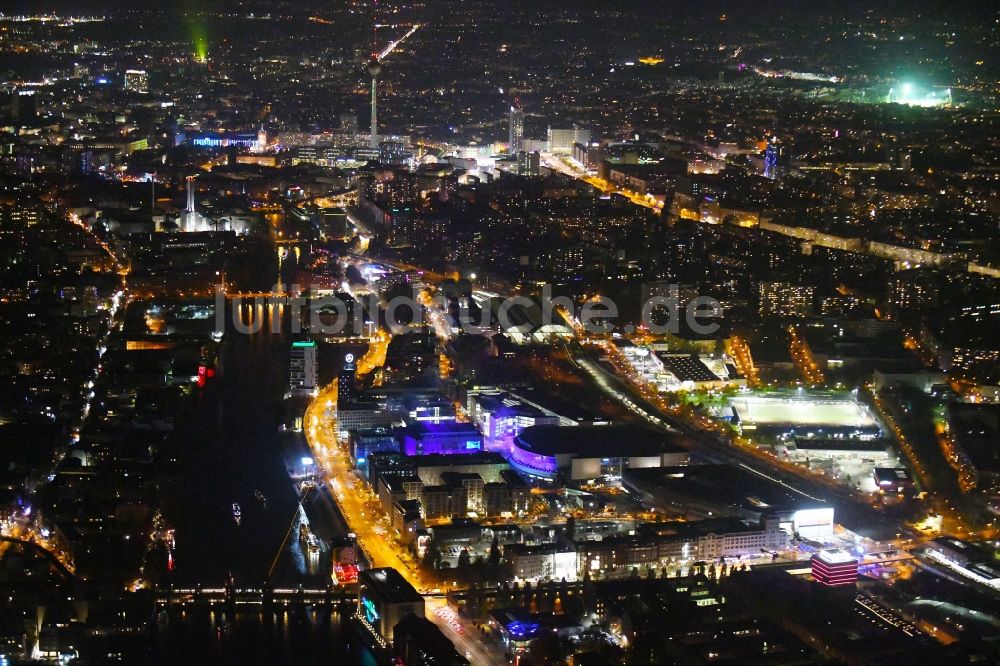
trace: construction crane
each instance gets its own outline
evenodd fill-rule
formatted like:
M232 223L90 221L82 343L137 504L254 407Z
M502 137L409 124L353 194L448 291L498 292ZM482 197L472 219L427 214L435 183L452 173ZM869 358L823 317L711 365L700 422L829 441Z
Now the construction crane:
M393 41L380 52L375 52L373 47L372 57L368 64L368 72L372 75L371 88L371 133L370 146L372 150L377 150L379 142L377 116L377 83L378 77L382 70L382 61L387 57L404 41L414 34L422 25L414 24L403 36Z

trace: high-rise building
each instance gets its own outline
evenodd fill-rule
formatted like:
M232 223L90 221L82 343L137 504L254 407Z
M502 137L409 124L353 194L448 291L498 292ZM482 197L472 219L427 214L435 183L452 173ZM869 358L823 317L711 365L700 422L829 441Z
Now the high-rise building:
M141 93L149 93L149 79L146 70L126 70L124 78L124 88L130 92Z
M338 401L339 405L349 405L355 402L357 398L356 381L356 368L354 355L350 353L346 355L344 365L338 377Z
M581 129L575 125L569 129L558 129L549 127L548 131L547 144L548 152L556 154L572 155L574 144L588 145L591 140L591 134L590 130Z
M297 341L292 343L290 358L289 380L290 388L293 392L309 392L315 390L317 383L317 345L315 341Z
M509 121L509 134L508 151L512 154L517 154L521 151L524 137L524 111L516 101L510 108Z
M521 151L517 153L517 174L521 176L536 176L540 175L541 171L540 153L536 152L527 152Z
M407 165L413 158L413 152L408 148L406 144L400 141L381 141L378 148L379 154L378 158L381 163L393 165Z
M765 177L775 179L780 178L788 172L791 166L791 148L787 140L772 136L765 149L764 170Z

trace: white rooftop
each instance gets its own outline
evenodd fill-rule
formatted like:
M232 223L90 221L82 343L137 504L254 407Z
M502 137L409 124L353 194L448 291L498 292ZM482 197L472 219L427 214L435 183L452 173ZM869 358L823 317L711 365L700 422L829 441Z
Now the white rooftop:
M857 563L857 558L845 550L841 549L828 549L826 550L822 550L817 553L817 556L826 563L832 565L850 563L850 562Z

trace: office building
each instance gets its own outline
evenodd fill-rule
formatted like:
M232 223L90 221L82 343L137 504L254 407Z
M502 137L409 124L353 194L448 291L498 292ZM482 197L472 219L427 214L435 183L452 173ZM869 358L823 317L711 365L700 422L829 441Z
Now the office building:
M469 413L472 419L479 427L484 436L486 447L492 450L500 450L508 446L510 440L526 428L536 425L560 425L560 416L542 409L509 392L494 390L495 391L470 392L467 401Z
M650 523L639 526L634 534L611 534L599 539L577 539L576 546L580 574L587 570L592 574L654 569L664 566L699 561L717 561L721 558L734 559L757 556L764 552L778 552L789 548L789 534L782 529L779 519L773 516L766 516L757 525L731 518L714 518L698 521L674 523Z
M392 165L407 165L413 160L413 153L404 142L398 141L383 141L379 143L378 154L378 158L380 163Z
M466 510L481 513L484 505L484 481L477 473L457 472L445 472L441 474L442 479L447 486L455 488L462 488L465 493L467 501Z
M529 509L532 500L531 489L517 472L511 469L505 469L500 474L501 480L506 485L509 490L511 505L511 512L515 514L526 513ZM484 487L484 501L489 501L485 499L486 491ZM489 515L494 515L489 513L489 507L486 508Z
M733 518L709 518L705 520L677 523L649 523L639 527L638 534L651 537L657 544L661 561L716 560L720 558L738 558L783 550L789 547L790 535L782 528L780 519L773 515L764 515L756 524Z
M390 426L392 421L391 417L384 404L376 401L357 401L348 405L338 406L337 415L337 422L341 433L345 436L353 430L368 430Z
M435 385L439 378L439 360L437 352L437 340L432 328L418 330L393 336L387 348L385 364L381 370L385 384L417 386Z
M388 473L380 475L376 481L375 488L383 509L387 514L391 514L395 503L404 500L421 500L424 485L414 471L409 471L402 471L398 474L392 474Z
M456 422L456 412L454 403L445 396L439 393L408 390L402 393L395 394L387 393L387 406L394 417L409 423L414 422L425 423L432 425L444 422Z
M463 454L484 450L483 439L474 424L449 421L432 422L428 421L418 421L396 430L396 436L402 446L402 450L406 455L415 456L431 454Z
M509 484L497 482L493 483L484 484L483 489L483 511L485 515L489 517L502 516L511 516L514 512L514 505L513 496Z
M399 572L391 568L376 568L359 572L359 589L356 616L361 623L383 647L388 647L393 643L395 627L409 614L424 618L424 599L411 584L407 582Z
M367 459L372 454L386 452L399 452L399 444L388 427L357 430L349 431L349 446L352 458L352 463L361 471L367 471Z
M416 539L418 530L423 528L421 505L418 499L401 499L394 502L392 508L392 523L399 536L401 542L407 545Z
M541 175L541 166L540 155L537 151L531 152L519 151L517 154L517 162L516 171L517 175L531 177Z
M338 377L338 405L348 406L353 404L357 401L356 378L356 370L355 359L353 354L348 353L345 357L345 362Z
M369 454L367 469L367 479L373 489L377 489L379 481L383 476L408 476L416 472L416 466L410 458L400 453L392 452L378 452Z
M523 580L536 581L544 579L574 581L577 576L577 554L574 546L570 543L547 543L538 545L518 544L509 544L504 547L503 556L511 567L515 578Z
M485 483L504 481L505 477L504 473L510 470L509 466L502 456L493 452L472 452L474 453L445 455L427 455L408 457L402 456L416 470L425 485L439 485L445 483L444 474L448 472L477 473ZM375 454L380 456L385 454Z
M316 389L317 383L317 345L315 341L297 341L292 343L290 355L289 376L289 384L291 392L310 392Z
M468 512L468 493L463 485L439 485L435 486L422 486L420 500L424 518L430 520L435 519L465 516Z
M519 103L515 102L510 108L509 119L509 131L508 152L512 154L519 154L522 149L522 145L524 137L524 128L525 114Z
M590 130L582 129L574 125L571 129L560 129L549 127L548 131L547 142L548 152L561 155L572 155L574 144L589 144L591 140L591 134Z
M144 94L149 92L149 78L146 70L126 70L124 77L124 89L131 92L140 93Z

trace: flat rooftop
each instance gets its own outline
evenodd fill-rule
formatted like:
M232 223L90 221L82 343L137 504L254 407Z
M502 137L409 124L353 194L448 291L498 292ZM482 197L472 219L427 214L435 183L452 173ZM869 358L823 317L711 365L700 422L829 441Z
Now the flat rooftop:
M886 452L886 442L880 439L868 440L841 438L819 438L795 437L794 442L798 450L835 451L868 452Z
M843 549L827 549L818 551L815 555L815 557L830 565L853 563L857 564L858 561L856 557Z
M974 550L973 544L962 540L956 537L948 536L934 538L931 543L942 545L959 551L965 551Z
M873 471L875 478L880 481L904 481L908 482L913 480L907 470L902 468L896 468L876 467Z
M538 418L546 415L543 411L534 406L527 403L510 393L505 393L497 395L482 394L476 397L479 403L485 410L497 415L513 415L526 416Z
M966 454L974 467L980 472L995 474L1000 472L1000 448L996 445L1000 436L1000 405L990 404L973 404L952 402L948 404L947 412L950 425L951 436Z
M435 423L430 423L419 421L411 423L403 427L396 429L395 433L416 438L431 437L438 435L444 436L453 435L465 436L470 435L479 435L479 432L474 424L470 423L445 420Z
M423 602L423 598L411 584L405 580L401 574L392 568L378 568L361 571L359 575L360 582L382 600L391 603Z
M732 517L719 517L693 521L652 523L640 523L636 529L637 533L644 535L653 535L661 537L695 538L709 534L733 534L749 532L759 532L762 528L757 524L752 524L740 519ZM578 532L586 525L578 523Z
M432 454L407 457L408 462L416 467L479 465L506 465L506 461L499 453L482 451L468 454Z
M672 373L682 382L688 381L695 382L710 382L719 381L719 378L713 373L709 369L702 360L695 356L677 356L659 355L665 369Z
M545 456L574 455L585 457L608 457L651 456L674 452L684 452L684 448L672 442L672 436L667 433L639 426L625 425L591 426L571 426L537 425L524 429L517 438L517 446L527 451Z
M811 498L741 467L722 464L711 464L623 470L623 481L628 486L662 499L668 499L682 503L686 501L708 503L723 507L739 508L757 513L827 507L826 503Z

